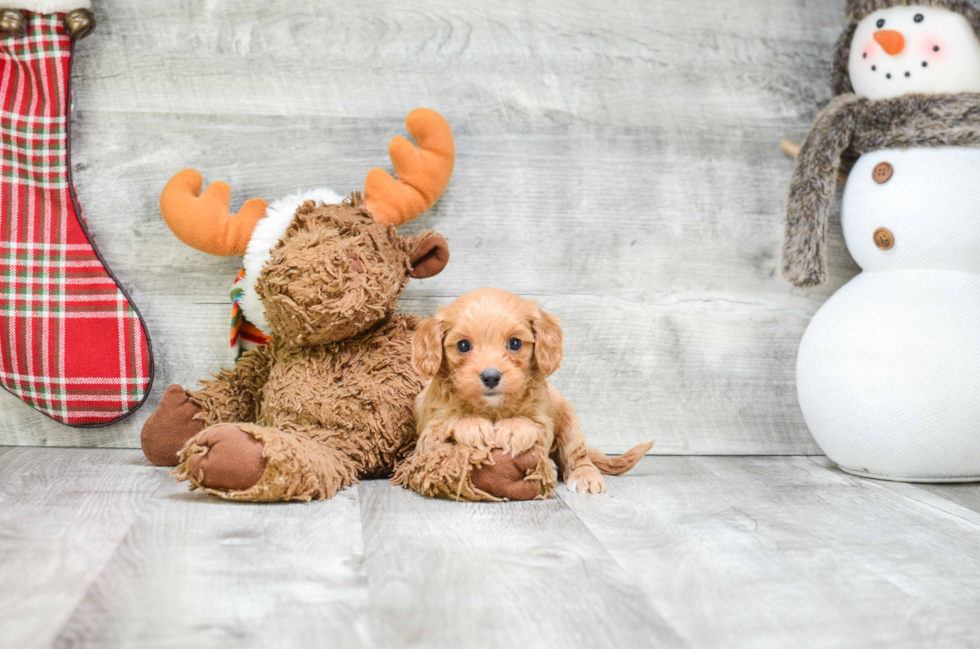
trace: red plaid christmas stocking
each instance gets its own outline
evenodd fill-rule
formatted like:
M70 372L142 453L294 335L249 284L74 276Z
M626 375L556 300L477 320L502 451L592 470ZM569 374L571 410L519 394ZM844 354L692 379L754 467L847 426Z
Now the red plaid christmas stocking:
M23 35L0 38L0 130L3 136L0 187L0 385L48 417L72 426L100 426L115 421L139 408L149 392L153 368L149 338L139 313L102 260L83 219L72 182L69 137L70 74L73 44L65 28L65 14L22 13L27 27Z

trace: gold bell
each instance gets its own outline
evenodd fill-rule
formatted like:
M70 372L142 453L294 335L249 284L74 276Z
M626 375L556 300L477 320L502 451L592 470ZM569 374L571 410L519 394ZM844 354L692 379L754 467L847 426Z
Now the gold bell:
M65 18L65 24L68 34L72 40L80 40L86 37L95 29L96 23L93 13L87 9L75 9L67 14Z
M16 9L4 8L0 10L0 36L7 37L12 37L22 36L27 31L27 23L26 18L23 12Z

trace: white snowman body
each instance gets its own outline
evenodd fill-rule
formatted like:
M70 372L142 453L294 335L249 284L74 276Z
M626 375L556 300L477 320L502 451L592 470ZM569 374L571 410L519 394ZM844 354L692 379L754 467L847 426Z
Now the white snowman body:
M847 249L864 271L833 295L814 316L802 340L797 363L798 396L807 426L824 452L844 470L864 476L913 481L980 481L980 198L980 148L881 149L861 156L851 171L844 192L841 219ZM980 40L964 16L940 7L901 6L877 10L860 20L851 42L848 71L855 94L873 99L890 99L909 93L947 93L980 92Z
M919 481L980 480L980 202L975 195L980 172L980 149L958 148L903 149L881 150L861 156L851 172L843 198L842 225L848 249L864 271L833 295L814 316L802 340L797 363L798 396L807 425L824 452L847 471L866 476ZM891 236L883 238L874 234L885 228Z

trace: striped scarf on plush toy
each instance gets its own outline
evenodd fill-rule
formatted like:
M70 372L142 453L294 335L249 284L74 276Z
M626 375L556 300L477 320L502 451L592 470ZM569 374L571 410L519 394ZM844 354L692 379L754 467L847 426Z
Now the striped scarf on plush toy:
M268 345L271 338L245 318L240 304L243 298L244 292L242 285L245 275L245 269L242 268L234 281L230 295L232 303L232 312L230 342L230 346L236 350L236 360L244 352L259 346Z

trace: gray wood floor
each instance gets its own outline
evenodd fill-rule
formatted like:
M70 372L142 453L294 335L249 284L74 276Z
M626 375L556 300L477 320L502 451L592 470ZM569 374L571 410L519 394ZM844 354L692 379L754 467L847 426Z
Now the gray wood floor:
M486 282L534 298L564 320L567 359L554 381L578 407L590 443L613 453L655 437L660 454L816 454L797 405L794 375L796 348L808 321L827 296L856 273L835 223L830 240L831 282L809 292L791 288L777 272L791 162L778 150L781 137L802 138L820 106L829 100L831 51L844 22L843 0L493 0L243 0L227 1L94 0L97 32L78 46L74 77L73 165L81 205L102 252L147 319L157 363L155 390L141 413L107 430L71 430L48 420L0 391L0 443L16 445L138 447L140 428L169 382L191 386L228 361L228 291L238 260L210 258L187 248L168 232L158 213L158 193L172 173L188 165L232 184L235 202L257 195L270 200L304 187L329 186L340 192L358 189L371 166L387 166L386 145L412 107L427 106L442 111L456 131L458 159L453 182L437 207L408 230L437 229L449 237L454 257L443 275L411 286L401 306L423 315Z
M631 475L608 479L609 492L599 498L560 491L560 499L534 503L466 504L427 500L382 481L365 482L324 503L273 505L227 503L187 490L132 450L0 448L0 647L557 647L980 647L980 485L918 486L861 480L842 473L820 457L647 457Z

